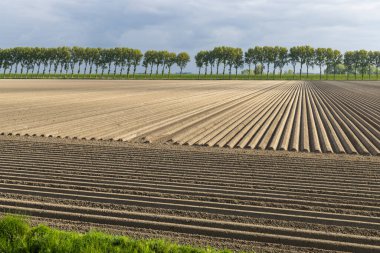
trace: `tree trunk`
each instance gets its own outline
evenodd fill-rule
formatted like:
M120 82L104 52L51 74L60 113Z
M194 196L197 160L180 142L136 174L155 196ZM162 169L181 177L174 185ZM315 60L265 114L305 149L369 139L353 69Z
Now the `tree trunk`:
M153 63L151 64L150 75L150 80L153 72Z
M301 80L302 72L302 70L303 64L301 64L299 76L299 80Z
M158 63L156 66L156 77L158 75L158 71L159 65Z
M223 78L225 74L226 65L224 62L223 73Z
M322 65L321 64L319 65L320 69L320 81L322 78L322 73L321 68L322 70Z
M199 66L198 79L199 81L200 78L201 68Z
M78 66L77 77L78 80L79 78L80 71L81 69L81 65L79 62Z
M334 81L336 78L336 66L334 64Z
M171 69L170 65L169 67L168 65L168 79L170 79Z
M117 65L115 63L114 65L114 78L116 75L117 69Z
M131 65L128 65L127 68L127 79L129 79L129 77Z
M83 77L84 79L87 71L88 62L86 62L85 65L84 74L83 72Z
M250 79L251 73L251 63L249 63L249 68L248 79Z
M369 66L368 69L369 76L369 80L371 80L371 66Z
M162 72L161 75L164 76L166 64L163 64L162 68Z
M219 67L220 63L217 63L216 66L216 74L218 77L219 71Z
M236 67L235 70L235 79L237 79L238 69L238 67Z
M180 67L180 76L182 76L183 71L183 67Z
M307 66L307 77L308 79L308 75L309 65L305 65Z
M136 68L137 70L137 65L135 63L133 71L133 78L135 78Z
M269 62L267 65L267 81L269 78Z
M145 67L144 75L144 79L146 79L148 66L147 64Z

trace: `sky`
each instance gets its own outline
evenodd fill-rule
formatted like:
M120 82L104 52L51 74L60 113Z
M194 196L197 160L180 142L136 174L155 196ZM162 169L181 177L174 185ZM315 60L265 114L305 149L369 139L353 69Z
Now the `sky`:
M0 0L0 48L27 46L52 47L56 46L113 47L126 47L137 48L143 51L150 49L167 50L175 52L186 51L194 56L197 51L221 45L240 47L245 50L256 45L281 46L310 45L314 47L331 47L342 51L360 49L379 50L380 34L379 30L380 18L380 0L374 0L251 0L94 0ZM193 62L187 70L196 71Z

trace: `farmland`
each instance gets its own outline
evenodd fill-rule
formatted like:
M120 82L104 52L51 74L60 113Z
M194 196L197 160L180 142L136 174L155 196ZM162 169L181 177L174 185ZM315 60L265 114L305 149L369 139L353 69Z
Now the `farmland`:
M141 238L163 238L186 244L262 252L380 252L380 82L288 81L245 81L241 80L221 81L178 81L158 80L154 81L78 80L0 80L0 213L16 213L30 216L32 224L45 223L57 228L84 232L93 227L107 232Z
M4 80L0 83L0 132L4 135L30 135L82 139L170 143L189 145L312 152L380 155L380 84L376 82L346 82L260 81L106 81L24 80L26 81Z

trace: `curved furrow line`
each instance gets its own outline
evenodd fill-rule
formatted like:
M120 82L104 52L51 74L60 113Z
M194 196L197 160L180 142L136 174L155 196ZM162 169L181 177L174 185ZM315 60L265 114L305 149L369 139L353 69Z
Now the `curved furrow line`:
M347 105L346 103L338 103L340 99L336 99L335 95L334 98L333 102L343 110L344 110L348 118L369 138L378 149L380 148L380 125L378 124L374 124L375 128L371 125L367 119L363 118L362 114L358 114L352 109L351 105ZM358 107L358 104L355 104L356 107ZM380 111L379 109L378 114Z
M251 111L251 114L248 119L244 121L240 125L235 125L235 129L230 125L229 129L214 129L206 135L201 137L195 144L200 145L204 145L211 146L215 144L218 140L218 138L223 138L229 134L233 134L234 131L239 131L237 136L245 134L247 128L250 124L254 124L256 118L268 107L270 107L277 101L286 95L289 91L289 88L284 91L276 93L278 96L274 96L268 95L271 97L266 97L267 101L269 101L258 105L258 107ZM249 122L248 126L246 128L245 125ZM236 140L234 145L236 145L238 140ZM275 98L274 100L269 98ZM235 135L234 139L236 139ZM231 140L230 143L231 146Z
M294 88L295 84L289 87L289 88L280 99L273 100L270 105L266 108L263 108L263 109L259 114L255 115L255 116L251 122L249 122L243 130L242 130L244 134L240 139L240 135L236 138L240 140L238 140L236 146L237 147L243 148L248 147L249 143L260 127L265 118L277 108L280 103L281 105L281 100L285 99L290 93Z
M145 136L144 139L149 142L152 142L158 139L160 139L164 136L170 136L183 129L195 124L196 123L197 124L201 122L205 119L211 117L215 117L215 115L219 115L219 113L223 113L227 111L236 106L236 104L233 105L228 107L221 111L214 112L210 114L204 116L200 115L197 116L199 117L192 117L182 121L170 127L160 128L153 131ZM242 104L249 101L250 100L255 97L254 95L250 94L251 95L246 95L242 101L237 101L237 104ZM281 86L283 82L279 82L279 86ZM271 87L267 90L273 89L275 88Z
M328 97L328 95L323 91L317 88L322 97L324 97L332 107L336 109L337 114L339 114L345 122L350 130L347 131L352 131L351 136L355 135L357 137L352 139L355 145L356 149L362 149L362 154L367 154L378 155L380 152L376 146L380 144L378 139L374 136L359 122L354 118L352 116L347 110L343 108L332 99ZM374 142L375 144L371 143Z
M235 115L238 108L234 108L234 110L230 110L227 114L212 118L212 122L209 122L209 119L205 119L205 122L199 123L194 126L190 126L179 131L174 135L170 141L180 144L186 144L193 145L196 141L189 140L195 136L198 140L199 139L203 138L199 135L205 135L204 132L208 132L212 129L216 129L221 125L223 120L229 119L230 115ZM264 100L269 95L266 93L279 93L279 91L274 89L264 90L259 94L253 100L249 101L255 103L244 109L245 105L239 106L244 108L241 114L252 107ZM282 85L282 83L279 84Z

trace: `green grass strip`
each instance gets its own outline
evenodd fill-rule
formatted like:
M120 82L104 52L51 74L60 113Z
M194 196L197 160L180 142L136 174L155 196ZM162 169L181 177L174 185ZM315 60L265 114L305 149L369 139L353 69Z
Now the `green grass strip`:
M338 80L347 81L345 80L358 81L362 80L371 81L376 81L380 80L380 76L374 74L370 76L367 74L363 76L358 74L356 76L352 74L348 75L342 74L335 74L337 75L330 74L321 76L313 73L308 75L304 74L300 75L286 74L281 75L277 74L263 75L248 75L238 74L237 76L234 74L230 76L228 74L224 75L206 75L202 74L199 76L196 74L182 74L184 75L174 74L168 76L168 74L162 75L151 75L137 74L134 76L128 76L124 74L120 75L104 74L105 75L96 74L73 74L75 75L67 74L53 74L49 75L35 74L13 74L0 75L0 79L75 79L73 80L82 79L115 80L170 80L221 80L308 80L312 81L327 80Z
M204 248L180 245L165 240L157 239L136 240L129 237L111 235L95 231L91 231L86 233L70 232L54 229L44 225L39 225L35 227L31 227L25 219L21 217L8 215L0 218L0 252L3 253L93 253L120 253L124 252L143 253L149 253L153 252L158 253L233 253L229 250L218 250L210 247Z

